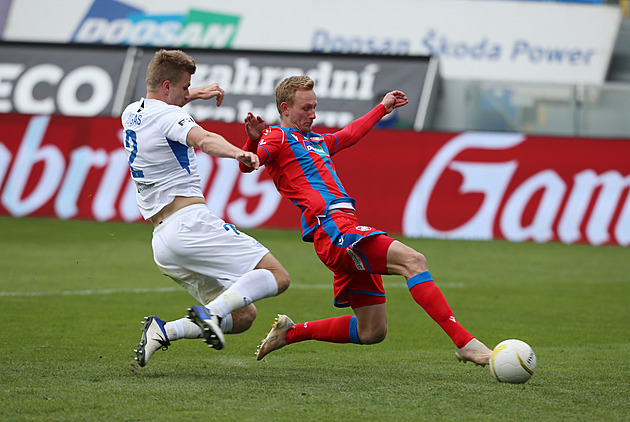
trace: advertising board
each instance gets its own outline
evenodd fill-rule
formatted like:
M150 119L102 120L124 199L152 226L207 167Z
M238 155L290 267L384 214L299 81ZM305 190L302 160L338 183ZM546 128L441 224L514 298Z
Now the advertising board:
M318 98L317 117L319 123L328 127L342 127L364 114L377 104L387 92L397 89L406 93L410 101L409 105L397 111L387 121L387 125L398 128L413 128L429 63L429 57L391 57L376 56L258 52L212 51L196 50L192 53L197 65L197 70L191 80L192 86L200 86L217 82L227 93L220 108L213 102L195 102L186 106L189 113L199 121L211 120L229 122L241 122L250 110L262 116L269 125L279 122L279 114L275 101L275 88L285 77L308 74L315 82L315 89ZM138 99L146 95L145 70L153 56L153 51L146 50L140 63L132 99Z
M341 127L367 112L389 91L396 89L404 91L410 100L410 104L392 115L384 124L398 128L414 128L430 61L428 57L283 53L252 51L186 49L196 61L197 69L192 79L192 87L218 82L226 93L222 106L217 108L215 101L190 103L186 108L197 121L213 120L228 122L241 122L250 110L258 114L271 124L279 119L275 103L275 88L285 77L306 74L315 79L318 98L318 121L329 127ZM71 116L104 116L119 115L128 103L146 96L146 69L156 49L113 46L74 46L66 45L7 43L0 45L0 113L16 112L26 114L59 114Z
M79 116L111 115L117 91L121 82L120 77L123 67L126 52L125 48L104 48L96 49L86 46L11 44L0 44L0 112L5 113L16 112L26 114L59 114Z
M546 2L443 0L400 0L393 2L366 0L361 2L326 0L311 2L284 0L226 2L215 0L181 0L177 2L166 0L65 0L62 14L56 3L45 0L23 0L13 2L2 40L17 41L250 50L429 56L439 57L443 78L548 83L602 83L605 79L622 18L621 8L611 5L568 4L561 2Z
M336 166L347 192L358 200L357 214L361 222L397 234L414 237L578 243L630 246L630 140L543 137L509 133L463 132L450 134L374 129L357 145L334 156ZM142 221L135 202L135 186L131 180L123 146L120 119L105 117L89 118L34 115L0 114L3 131L0 140L0 215L91 219L99 221ZM239 227L299 228L299 211L290 202L279 197L265 169L248 174L240 174L236 161L197 154L203 188L211 211ZM221 134L239 146L244 143L245 133L243 124L214 122L201 124L207 129Z

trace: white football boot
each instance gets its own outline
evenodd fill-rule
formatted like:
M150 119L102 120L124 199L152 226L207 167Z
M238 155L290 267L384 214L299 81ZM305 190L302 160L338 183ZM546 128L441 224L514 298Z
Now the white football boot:
M475 365L481 365L482 367L488 364L490 357L492 353L492 350L488 349L484 344L475 338L472 338L465 346L461 348L457 348L455 352L457 359L465 363L469 361L475 363Z
M166 350L171 344L164 328L165 322L157 317L155 316L149 316L144 319L143 323L141 343L138 343L138 348L133 351L136 353L135 359L141 367L144 367L148 362L153 353L159 349Z

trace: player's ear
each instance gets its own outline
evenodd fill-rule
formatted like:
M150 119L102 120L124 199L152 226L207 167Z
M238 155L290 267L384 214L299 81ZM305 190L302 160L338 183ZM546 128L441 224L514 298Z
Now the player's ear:
M163 80L162 87L163 93L164 95L168 95L169 91L170 91L171 81L169 80L165 80L164 82Z
M287 116L288 116L288 110L289 106L287 102L282 102L280 105L280 107L282 115Z

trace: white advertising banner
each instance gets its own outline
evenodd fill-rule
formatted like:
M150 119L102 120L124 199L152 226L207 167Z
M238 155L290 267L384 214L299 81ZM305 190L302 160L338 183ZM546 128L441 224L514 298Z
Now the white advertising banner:
M539 2L444 0L400 0L392 2L377 0L350 1L324 0L309 2L290 0L243 0L232 2L213 0L154 0L150 2L139 0L65 0L61 9L58 3L47 0L20 0L12 4L2 37L6 41L17 41L211 48L308 52L355 53L436 56L440 59L442 76L448 79L470 79L557 83L602 83L605 78L622 17L620 8L613 6Z

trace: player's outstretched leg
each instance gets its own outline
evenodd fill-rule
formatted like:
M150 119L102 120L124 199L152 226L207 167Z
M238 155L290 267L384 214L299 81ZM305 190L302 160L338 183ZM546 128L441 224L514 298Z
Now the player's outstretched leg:
M224 334L220 327L218 317L210 313L206 307L201 305L194 305L188 308L188 318L197 324L203 331L204 340L208 345L208 346L217 350L221 350L225 344Z
M475 338L474 338L461 348L457 348L455 353L458 360L465 363L469 361L473 362L476 365L481 365L482 367L489 363L489 361L492 351L488 348L481 342Z
M286 335L287 331L295 327L297 325L286 315L278 314L274 322L270 331L262 342L257 348L256 355L257 360L261 360L264 356L273 351L281 348L286 345Z
M429 271L426 270L411 277L406 281L411 294L414 299L440 326L456 345L456 357L465 363L470 361L478 365L485 366L489 361L492 351L474 337L456 320L450 307L440 290L435 284Z
M145 366L154 352L161 348L161 349L166 350L171 344L169 340L164 327L165 323L164 321L155 316L150 316L144 318L143 324L141 341L138 345L138 348L133 351L136 353L135 359L141 367Z

